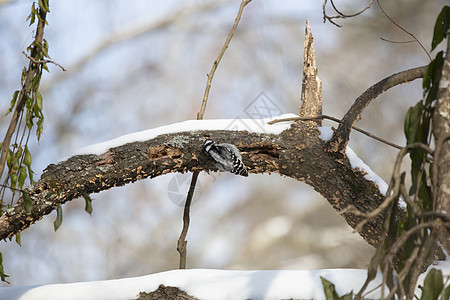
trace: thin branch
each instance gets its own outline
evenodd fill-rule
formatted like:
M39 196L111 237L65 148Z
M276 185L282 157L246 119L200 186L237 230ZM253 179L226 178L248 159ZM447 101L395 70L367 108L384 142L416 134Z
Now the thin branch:
M327 0L324 0L324 2L322 6L323 16L323 22L324 24L327 20L332 24L340 28L343 26L334 22L332 19L337 17L328 16L328 14L326 12L326 6Z
M426 211L428 212L424 212L418 215L419 218L424 218L433 217L441 219L444 222L450 223L450 213L444 214L446 213L442 213L431 211Z
M394 41L386 39L382 37L380 37L380 39L386 42L397 44L402 44L413 43L417 42L416 40L404 41Z
M397 73L387 77L370 87L362 94L358 97L343 118L338 128L334 133L332 138L327 143L327 151L332 152L343 152L348 142L350 132L352 127L361 117L364 110L370 103L373 100L385 91L395 86L412 81L419 78L422 78L426 70L427 66L422 66Z
M365 8L358 12L350 15L343 14L343 13L339 11L335 5L333 0L330 0L331 3L335 11L343 18L348 18L357 16L361 14L371 7L372 3L373 5L373 0L371 0L367 6Z
M391 290L387 298L388 299L392 299L396 293L397 289L400 289L401 294L400 299L403 299L406 293L406 291L405 291L402 283L406 277L410 273L411 267L419 254L420 248L421 247L416 246L413 250L408 259L405 261L404 266L401 272L397 275L397 279L396 283L392 289ZM392 260L393 256L389 256L391 257L386 258L386 260L390 260L385 262L386 269L389 268L393 268L388 266L386 266L390 264L392 267ZM385 280L385 278L382 279Z
M340 18L346 18L353 17L357 16L361 14L371 7L373 3L373 0L370 0L369 4L363 9L360 11L350 15L347 15L338 10L333 0L330 0L332 6L338 15L333 16L329 16L326 12L326 8L327 0L324 0L324 2L322 6L323 16L323 20L325 24L326 20L330 21L329 22L338 27L342 27L343 26L336 23L331 19Z
M210 72L208 75L208 79L200 111L197 115L197 119L199 120L203 118L204 111L205 111L211 85L213 77L218 66L224 54L228 47L238 25L242 14L243 10L247 4L251 2L251 0L242 0L239 10L232 28L228 35L228 36L217 58L214 62Z
M190 209L191 203L194 193L197 180L199 175L199 171L194 171L191 182L186 201L184 209L183 218L183 228L177 243L177 250L180 254L180 260L179 269L186 269L186 258L187 260L186 253L187 245L186 236L188 231L190 219Z
M180 254L180 258L179 269L186 269L187 251L186 247L187 243L186 238L189 227L190 219L190 207L194 193L199 174L199 171L194 171L191 181L190 187L184 208L183 221L183 226L182 231L178 240L177 246L177 250ZM214 76L216 70L224 54L228 47L238 25L242 15L243 10L247 4L251 2L251 0L242 0L241 4L232 28L229 33L227 38L218 56L214 62L208 77L203 99L200 110L197 115L197 120L202 120L205 112L211 86L212 80Z
M430 60L431 62L432 60L431 56L429 53L420 41L411 33L405 29L393 20L386 12L381 5L379 1L380 0L377 0L377 3L379 7L385 16L396 26L404 32L411 36L420 46L424 51L427 55Z
M27 55L25 51L22 51L23 54L30 60L34 63L37 64L51 63L61 68L63 72L64 71L67 71L64 67L57 63L52 60L36 60L32 57L28 55Z
M339 123L343 122L343 121L331 116L325 115L319 115L321 116L307 117L303 117L289 118L273 120L267 123L267 124L271 125L279 122L288 121L293 121L300 120L304 121L313 120L317 120L326 119L334 121ZM376 140L398 149L403 149L403 147L391 142L376 136L366 131L355 126L352 126L352 130L353 129L359 132Z
M418 224L413 227L410 229L402 233L395 241L393 245L389 248L387 252L394 254L391 256L394 256L403 246L406 242L413 234L422 229L426 228L430 228L433 226L433 222L425 222L427 223Z
M437 232L435 225L440 220L435 220L431 228L431 233L425 240L421 246L420 251L418 257L414 261L414 267L411 268L409 274L410 280L407 295L408 299L413 299L414 292L419 275L424 271L422 269L425 262L428 258L428 256L436 242L438 237Z
M6 184L0 184L0 187L2 187L17 191L24 193L28 193L25 190L18 188L13 187Z
M383 252L384 250L383 246L387 237L385 233L387 226L388 228L389 221L387 217L387 213L385 211L383 222L383 231L380 236L380 240L377 246L376 245L376 250L375 254L371 257L369 265L366 279L363 285L359 291L355 296L354 300L360 300L365 290L373 279L375 279L378 268L379 263L383 256ZM385 286L384 275L381 289L382 300L384 296L384 290ZM391 185L388 190L389 192L391 189Z

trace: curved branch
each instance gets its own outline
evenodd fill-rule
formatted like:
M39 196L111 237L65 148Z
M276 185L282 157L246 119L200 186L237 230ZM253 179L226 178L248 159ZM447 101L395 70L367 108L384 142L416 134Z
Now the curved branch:
M329 16L326 12L326 8L327 0L324 0L324 3L322 4L323 18L324 24L327 20L331 23L338 27L342 27L342 25L337 24L331 19L340 18L349 18L357 16L361 14L367 10L372 6L374 0L370 0L369 4L366 7L359 11L355 13L348 15L343 13L339 10L337 8L333 0L330 0L332 6L338 15L333 16Z
M366 11L366 10L370 8L373 3L373 0L370 0L369 4L363 9L355 13L349 15L345 14L338 10L336 6L335 5L333 0L330 0L331 3L333 8L341 17L346 18L354 17L359 15Z
M369 88L362 94L358 97L343 118L338 128L334 133L332 138L327 142L326 149L330 152L338 152L343 153L348 142L350 133L352 127L361 117L363 111L370 103L373 100L385 91L395 86L412 81L419 78L422 78L426 70L427 66L422 66L397 73L385 78Z
M209 131L202 130L167 134L161 135L147 141L130 143L113 148L101 155L78 155L56 165L49 165L37 182L26 189L33 205L31 211L27 212L23 199L19 199L17 204L0 217L0 239L10 237L26 228L54 210L57 206L81 196L85 193L89 194L98 192L146 178L150 178L173 172L202 171L216 170L212 163L202 152L202 145L205 139L211 139L219 142L224 141L235 144L239 148L250 173L276 173L302 181L310 185L330 202L336 210L340 211L349 205L353 205L362 212L372 212L382 202L383 196L373 182L366 180L360 170L352 169L348 159L338 160L323 150L324 142L318 137L319 133L317 129L302 122L292 123L291 128L278 135L265 133L250 133L246 131L229 131L225 130ZM371 245L378 245L382 229L382 216L378 216L366 224L360 234ZM342 215L353 228L361 221L360 217L345 213Z

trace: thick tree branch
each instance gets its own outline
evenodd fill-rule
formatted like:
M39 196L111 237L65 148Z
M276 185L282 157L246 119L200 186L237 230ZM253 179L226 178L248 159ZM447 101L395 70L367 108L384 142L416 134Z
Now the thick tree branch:
M370 103L374 99L387 90L397 85L409 82L418 78L422 78L427 66L422 66L397 73L385 78L369 88L363 94L358 97L343 118L338 128L334 133L332 138L327 143L326 150L330 152L338 152L343 153L348 142L350 133L352 127L361 117L364 110Z
M150 178L173 172L202 171L216 170L209 159L202 153L202 145L205 139L211 139L220 142L225 141L237 145L241 152L249 173L276 173L302 181L312 186L332 204L335 209L340 211L352 204L362 212L370 212L377 208L382 201L383 197L374 183L366 180L360 170L352 169L347 159L337 160L324 150L324 143L318 136L319 132L315 126L299 121L279 135L220 130L216 131L198 131L184 132L162 135L144 142L136 142L113 148L101 155L78 155L56 165L49 165L36 183L26 189L32 201L33 206L31 211L27 212L22 198L0 218L0 239L10 237L26 228L54 210L57 206L80 196L84 193L91 194L146 178ZM377 246L382 230L382 216L377 216L364 226L360 234L369 244ZM361 218L345 212L343 216L352 227L356 227Z
M450 33L448 30L447 35L447 50L441 75L438 88L437 100L433 118L434 120L433 133L436 141L435 160L433 167L435 168L433 181L434 181L436 197L435 203L437 212L443 212L450 213L450 54ZM448 230L444 230L440 235L439 239L447 251L450 251L450 241L449 237L450 233Z

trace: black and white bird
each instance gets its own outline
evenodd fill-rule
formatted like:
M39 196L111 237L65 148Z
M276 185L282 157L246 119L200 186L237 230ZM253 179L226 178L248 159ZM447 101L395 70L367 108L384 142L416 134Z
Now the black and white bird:
M206 140L203 146L203 150L212 160L214 165L221 171L228 171L235 174L247 177L248 173L246 168L242 160L241 154L236 146L232 144L224 143L218 144L210 140Z

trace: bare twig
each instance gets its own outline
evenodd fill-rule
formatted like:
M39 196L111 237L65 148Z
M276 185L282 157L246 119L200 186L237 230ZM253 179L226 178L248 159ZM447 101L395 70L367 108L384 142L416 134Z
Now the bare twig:
M339 11L335 5L333 0L330 0L330 2L332 5L334 9L340 16L344 18L348 18L357 16L361 14L365 11L370 8L373 3L373 0L371 0L367 6L363 9L360 11L350 15L343 14L343 13Z
M411 268L409 273L410 279L407 295L407 299L413 299L414 292L419 275L424 271L423 266L425 262L428 258L428 256L436 242L438 238L438 233L435 226L436 222L441 221L438 219L433 222L430 234L425 240L421 246L420 251L417 257L414 262L414 266Z
M394 43L400 44L415 43L416 41L417 40L403 41L394 41L386 39L382 37L379 38L384 41L389 43L393 43L396 44Z
M300 120L304 121L311 120L317 120L326 119L334 121L339 123L343 122L343 121L331 116L325 115L319 115L321 116L307 117L299 117L291 118L279 119L273 120L267 123L267 124L271 125L279 122L288 121L295 121ZM403 147L391 142L376 136L366 131L355 126L352 126L352 130L353 129L359 132L376 140L398 149L402 149Z
M186 236L188 231L190 219L190 209L191 203L194 193L197 180L199 175L198 171L192 173L193 174L191 182L186 201L184 209L183 218L183 228L177 243L177 250L180 254L180 258L179 269L186 269L186 259L187 261L186 253L187 245Z
M342 27L343 26L336 23L331 19L340 18L348 18L357 16L361 14L371 7L373 3L373 0L370 0L369 4L366 7L359 11L355 13L348 15L343 13L339 10L337 8L333 0L330 0L331 5L338 15L333 16L329 16L326 12L326 8L327 0L324 0L324 2L322 6L323 14L323 20L325 24L326 20L330 21L329 22L338 27Z
M417 216L420 218L427 218L432 217L439 218L444 222L450 223L450 213L444 214L446 213L441 213L432 211L429 211L421 213Z
M242 0L239 10L232 28L228 35L228 36L217 58L214 62L210 72L208 75L208 79L200 111L197 115L197 119L199 120L203 118L204 111L205 111L211 85L213 77L218 66L224 54L228 47L237 27L241 17L243 10L247 4L251 2L251 0Z
M9 185L5 184L0 184L0 187L4 187L12 190L19 191L19 192L26 193L26 191L22 189L13 187Z
M427 223L418 224L410 229L402 233L402 235L398 237L391 247L389 248L387 252L394 254L391 256L394 256L403 246L410 237L418 231L425 228L429 228L433 226L433 222L425 222Z
M396 26L404 32L411 36L420 46L424 51L427 55L430 60L431 62L432 60L431 56L429 53L420 41L411 33L405 29L393 20L386 12L381 5L379 0L377 0L377 3L379 7L385 16Z
M34 63L37 64L51 63L61 68L63 72L64 71L67 71L64 67L57 63L52 60L36 60L32 57L28 55L27 55L25 51L22 51L22 52L25 56L26 57Z
M404 288L402 283L410 271L410 269L418 255L419 255L420 247L414 247L414 248L408 259L405 261L404 266L401 272L397 275L397 279L396 283L392 288L389 294L386 299L393 299L394 296L397 291L397 289L400 289L401 295L400 299L404 299L406 292ZM393 261L392 263L393 257L393 255L388 255L390 256L385 259L385 269L392 269ZM383 278L384 282L387 278Z
M190 220L190 207L195 188L199 175L199 171L194 171L191 181L190 187L184 208L183 221L183 228L177 243L177 250L180 254L180 258L179 269L186 269L187 252L186 245L187 245L186 236L188 231ZM218 66L224 54L228 47L237 27L242 15L243 10L246 5L252 1L250 0L242 0L241 4L232 28L229 33L227 38L218 56L214 62L208 77L203 99L202 104L200 110L197 115L197 120L203 119L204 114L209 95L210 90L213 77Z
M326 12L326 6L327 0L324 0L324 2L322 6L323 16L323 22L325 23L327 20L332 24L338 27L339 28L340 28L342 27L343 26L336 23L332 20L334 18L330 16L329 17L327 13Z
M387 237L387 235L383 232L380 236L380 240L375 253L370 260L368 268L367 277L363 285L359 291L355 296L354 300L360 300L365 290L373 279L375 279L379 264L383 256L383 252L384 250L383 246ZM385 216L383 224L384 232L388 228L389 221L387 217L387 213L385 211ZM381 288L382 300L384 295L385 282L383 276L383 280ZM387 193L391 190L391 186L390 186Z
M343 152L348 142L350 132L352 127L361 117L363 111L370 103L373 100L385 91L395 86L423 77L427 66L422 66L397 73L387 77L370 87L362 94L358 97L343 118L338 128L334 133L332 138L327 143L327 151L332 152Z

